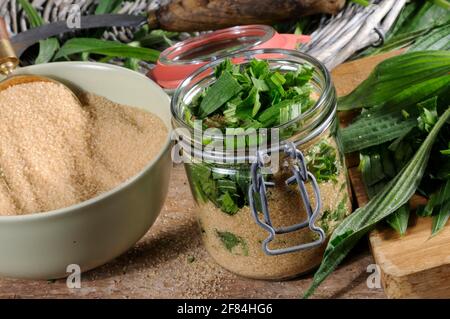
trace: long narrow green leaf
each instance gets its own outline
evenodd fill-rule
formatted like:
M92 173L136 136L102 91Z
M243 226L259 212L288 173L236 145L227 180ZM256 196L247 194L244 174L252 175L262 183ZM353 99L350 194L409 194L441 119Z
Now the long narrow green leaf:
M395 161L393 154L388 148L388 144L383 144L366 149L360 153L360 164L358 168L361 173L365 188L370 199L381 191L392 178L394 178L398 171L394 165Z
M373 121L361 121L349 126L342 131L342 144L346 153L348 153L367 148L368 147L381 144L392 140L404 135L404 134L417 125L417 119L411 118L405 120L402 116L400 112L396 114L389 113L375 117Z
M427 203L423 209L419 211L418 210L418 215L422 216L423 217L431 216L433 214L435 207L445 204L446 202L450 202L450 179L449 179L442 185L441 185L439 189L431 195Z
M135 47L125 44L113 41L102 40L93 38L74 38L66 42L56 54L54 59L56 60L63 57L87 52L90 53L104 55L114 57L120 57L135 58L146 61L155 62L158 58L160 52L156 50L147 48Z
M369 110L365 112L352 124L342 130L342 144L346 153L352 152L393 140L394 139L402 136L412 128L417 125L416 117L419 111L417 104L434 96L438 95L450 86L450 75L446 75L422 82L406 89L384 102L383 105ZM405 119L401 112L405 110L410 114L409 118ZM371 89L376 90L377 86Z
M428 34L427 36L420 39L413 45L407 50L410 52L414 51L433 50L450 50L450 23L435 29Z
M390 98L386 99L384 103L382 103L382 110L374 109L374 113L380 112L406 109L411 106L414 106L413 110L415 110L416 104L436 96L443 94L448 90L450 83L450 74L442 76L435 76L420 83L415 84L406 88L399 93L394 95ZM370 114L371 110L367 113Z
M423 29L427 29L431 27L442 25L450 21L450 16L447 9L443 8L432 3L428 1L423 4L414 16L407 20L405 22L398 31L398 33L408 32Z
M47 63L51 61L56 52L60 48L59 41L55 38L50 38L48 39L39 41L40 47L39 53L35 61L35 64L38 64Z
M450 2L446 0L428 0L431 1L436 5L448 10L450 10Z
M442 205L438 214L433 217L432 232L432 236L438 235L437 234L441 231L442 231L448 221L448 220L450 216L450 201L448 201L443 205Z
M333 233L328 244L321 264L314 276L313 283L304 295L306 297L310 296L315 290L341 262L359 240L380 221L399 209L402 206L407 203L416 190L421 180L429 159L431 149L438 135L440 130L450 118L450 109L447 109L445 113L441 116L436 124L422 144L414 156L409 162L385 188L385 189L371 199L367 205L358 209L341 223Z
M32 6L28 0L19 0L19 2L23 9L32 27L37 27L42 25L45 23L44 21L35 8Z
M424 81L448 74L450 71L450 52L446 51L423 51L419 52L411 52L388 59L379 64L365 81L352 92L348 95L339 99L338 110L349 110L359 108L369 108L383 103L408 88Z
M368 0L350 0L353 2L360 5L364 6L368 6L370 4Z
M407 228L410 214L410 211L408 205L404 205L401 207L395 212L389 216L388 216L386 220L388 224L402 236L406 233Z
M382 166L381 157L379 153L374 151L367 154L360 154L360 159L359 170L361 171L363 179L365 185L369 187L378 183L384 179L385 177ZM370 194L367 194L371 197L374 197Z
M124 0L99 0L94 14L97 15L115 13L119 10L123 1ZM94 31L90 36L93 38L102 38L103 33L105 32L106 28L99 28Z
M447 9L442 8L438 5L431 3L433 1L410 1L404 8L398 18L394 25L388 33L384 45L378 48L369 48L358 54L357 57L361 57L383 53L398 49L403 48L418 41L422 41L428 38L428 34L441 25L448 24L450 21L450 16ZM435 0L438 2L449 2L444 0ZM424 49L429 50L429 48Z
M172 32L161 30L153 30L150 32L140 32L142 29L134 34L134 39L140 43L144 47L152 47L159 46L163 45L165 47L170 46L174 44L173 38L179 34L176 32Z
M200 117L204 118L215 111L219 108L239 92L243 89L241 86L233 76L228 71L224 71L217 80L208 90L205 97L201 102L200 107Z
M50 62L56 52L59 48L59 41L55 38L49 38L44 40L39 41L39 52L38 56L35 61L35 64L45 63ZM34 7L30 3L28 0L19 0L19 2L25 12L32 27L38 27L44 24L45 22Z
M404 48L413 43L417 40L423 38L421 37L425 35L430 32L434 28L425 29L416 31L412 31L407 33L403 33L395 36L391 38L387 41L385 43L382 47L378 48L372 48L361 54L357 57L362 57L379 54L396 50Z
M389 31L387 36L389 40L390 39L395 36L400 34L404 34L406 32L401 32L403 27L408 24L409 21L411 21L416 17L418 12L423 5L423 2L417 1L412 1L408 3L403 7L403 8L395 23Z

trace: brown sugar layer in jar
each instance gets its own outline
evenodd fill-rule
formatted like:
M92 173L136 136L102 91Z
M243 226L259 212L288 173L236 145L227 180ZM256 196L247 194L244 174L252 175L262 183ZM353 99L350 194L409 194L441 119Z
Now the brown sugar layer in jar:
M158 154L167 138L168 131L165 125L157 116L136 108L120 105L101 97L87 93L80 97L82 105L60 84L45 82L36 82L13 86L0 93L0 215L21 215L48 211L70 206L94 197L117 186L142 170L149 161Z
M248 277L260 279L287 279L312 270L320 263L325 245L303 251L273 256L266 255L262 249L262 241L268 237L269 233L257 225L248 206L244 206L233 214L227 214L210 201L198 199L199 222L201 226L204 242L208 251L221 266L235 273ZM318 179L321 194L322 206L322 212L316 223L329 235L344 217L348 215L351 210L351 205L347 191L347 179L345 170L341 161L334 137L330 136L317 138L300 149L308 156L325 144L335 150L337 171L333 178L328 180ZM267 196L270 214L274 226L279 227L292 225L306 220L306 213L297 187L284 185L284 181L292 175L286 160L282 160L279 172L274 175L272 180L277 186L268 188ZM292 233L279 235L268 245L272 249L276 249L294 246L316 240L317 236L307 228ZM307 191L311 199L312 207L316 205L311 184L306 183Z

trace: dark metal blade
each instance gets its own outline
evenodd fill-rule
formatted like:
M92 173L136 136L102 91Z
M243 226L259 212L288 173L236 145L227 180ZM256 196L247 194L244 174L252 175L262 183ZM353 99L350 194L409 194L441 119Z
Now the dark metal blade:
M80 20L80 28L70 28L65 20L45 25L27 30L16 35L11 38L11 42L16 53L19 57L27 48L41 40L65 33L86 29L108 27L139 27L147 22L147 16L141 16L118 14L107 14L103 15L98 15L82 16Z

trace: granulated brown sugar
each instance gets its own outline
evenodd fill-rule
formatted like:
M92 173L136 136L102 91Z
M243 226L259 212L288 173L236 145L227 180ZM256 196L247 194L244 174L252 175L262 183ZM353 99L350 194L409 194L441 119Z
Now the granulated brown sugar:
M250 278L276 280L289 279L310 271L319 265L327 242L314 248L278 255L267 255L262 248L263 242L270 234L255 222L252 211L249 206L245 205L234 214L226 214L212 202L197 200L198 205L197 212L202 229L202 236L206 249L219 265L237 274ZM285 181L292 175L290 160L285 154L280 160L280 170L270 179L276 185L266 189L271 221L276 228L286 227L307 220L307 214L296 185L286 185ZM321 227L328 236L351 210L351 205L347 192L346 172L340 163L338 167L334 180L323 181L319 183L322 206L321 214L318 218L316 224ZM281 249L315 241L318 237L308 227L291 233L277 234L269 246L270 249ZM327 130L324 137L320 136L306 144L301 145L300 150L306 154L320 143L324 142L337 152L338 146L334 137ZM307 182L305 186L310 199L312 208L316 206L316 201L311 183Z
M87 93L80 97L82 105L60 84L46 82L36 82L13 86L0 93L0 215L20 215L47 211L65 207L87 200L113 188L139 172L161 149L167 137L168 132L163 122L155 115L135 108L117 104L102 97Z

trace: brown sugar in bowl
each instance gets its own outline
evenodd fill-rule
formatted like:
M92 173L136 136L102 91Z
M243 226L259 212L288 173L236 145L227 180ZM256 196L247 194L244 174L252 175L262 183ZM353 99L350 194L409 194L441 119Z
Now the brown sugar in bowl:
M170 157L170 121L169 98L159 86L141 74L119 67L106 64L83 62L62 62L36 65L16 70L15 74L33 74L51 77L67 85L76 92L88 92L103 96L114 102L139 108L153 113L163 121L169 132L160 151L140 172L114 188L100 195L69 207L35 214L12 216L0 216L0 276L33 279L53 279L67 276L67 266L74 264L79 265L83 272L102 265L115 258L133 246L150 228L158 216L166 198L172 164Z

